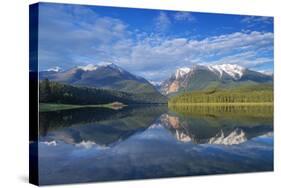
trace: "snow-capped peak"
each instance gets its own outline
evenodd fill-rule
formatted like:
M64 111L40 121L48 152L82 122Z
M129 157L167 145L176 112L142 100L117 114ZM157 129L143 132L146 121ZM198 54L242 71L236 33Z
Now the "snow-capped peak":
M89 64L85 66L78 66L78 68L83 70L86 71L93 71L97 69L99 67L97 65Z
M57 67L47 69L47 71L60 72L62 71L62 68L58 66L55 66Z
M187 67L184 67L177 69L175 74L176 78L177 79L183 76L188 74L191 70L191 69Z
M178 130L176 130L176 134L175 135L177 140L181 141L182 142L190 142L192 139L189 135L184 133L185 132L181 132Z
M123 72L124 70L120 67L116 65L113 63L101 63L99 64L93 65L95 64L90 64L83 66L78 66L78 68L83 70L86 71L92 71L96 70L101 67L109 67L115 69L119 70L117 71Z
M211 144L218 144L229 145L240 144L246 141L247 141L247 139L246 135L244 131L240 129L236 129L228 135L224 135L226 134L221 130L215 137L210 138L208 143Z
M243 67L236 64L223 64L209 65L199 64L192 67L193 68L185 67L184 67L177 69L174 75L176 79L184 77L189 74L194 70L208 70L213 72L219 76L222 77L223 75L227 75L236 80L240 79L243 75L246 69L246 68Z
M120 67L116 65L116 64L108 62L104 62L97 65L101 66L106 67L118 68Z
M120 71L120 72L124 72L124 70L120 67L117 65L113 63L104 63L102 64L101 65L101 66L110 67L114 69L116 69Z
M224 75L222 74L226 74L230 76L235 79L240 79L242 77L245 70L245 68L240 66L236 64L222 64L218 65L209 65L207 66L209 70L211 70L213 72L218 73L221 78Z

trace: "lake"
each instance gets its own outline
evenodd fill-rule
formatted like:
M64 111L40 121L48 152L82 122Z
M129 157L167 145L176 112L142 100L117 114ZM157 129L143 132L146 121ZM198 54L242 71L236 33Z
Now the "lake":
M140 179L218 174L270 171L273 170L273 106L245 107L173 107L169 108L164 105L140 105L138 106L128 106L122 109L116 110L104 108L86 108L48 112L40 112L40 134L38 146L39 156L39 182L42 185L106 181Z

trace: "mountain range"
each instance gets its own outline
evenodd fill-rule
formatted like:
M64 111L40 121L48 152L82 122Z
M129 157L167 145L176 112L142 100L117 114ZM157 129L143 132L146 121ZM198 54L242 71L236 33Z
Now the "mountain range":
M98 88L109 89L133 93L153 93L157 92L157 91L152 84L142 77L136 76L132 74L120 67L114 64L94 65L90 64L85 66L77 66L65 71L54 71L55 69L50 70L52 71L44 71L40 72L40 80L47 78L52 81L60 82L61 83L79 86L93 87Z
M170 131L178 141L183 142L190 142L198 144L214 144L231 145L240 144L246 142L246 141L259 136L271 134L273 129L272 130L271 118L273 117L268 116L263 118L264 122L261 123L261 120L253 118L253 116L249 115L239 116L239 117L215 115L213 116L195 116L189 115L188 118L172 115L167 113L161 115L159 119L159 124L155 125L160 125L164 127Z
M213 88L226 88L244 85L266 83L273 83L273 76L248 69L244 67L234 64L206 65L196 65L190 68L188 67L183 67L178 69L167 79L158 84L154 84L148 81L143 77L137 76L110 62L109 64L95 65L90 64L85 66L77 66L64 71L57 67L46 71L41 71L39 75L40 80L47 79L57 82L70 85L90 87L113 90L124 92L137 94L141 93L161 97L164 95L169 96L188 91L196 91L205 90Z
M161 83L159 87L160 92L165 95L171 95L187 91L193 91L204 90L214 88L226 88L249 84L272 83L273 79L273 76L254 71L235 64L222 64L218 65L196 65L191 68L185 67L177 69L175 73L171 75L168 79Z
M150 82L143 78L132 74L120 67L114 64L93 65L92 64L84 66L79 66L63 71L58 68L50 69L39 73L40 80L48 79L49 80L54 91L46 98L45 102L50 102L65 101L64 92L72 103L81 103L81 101L87 101L96 104L96 102L102 102L107 101L108 103L117 101L128 103L166 103L167 98L160 93ZM59 85L54 83L65 84L63 85ZM85 97L88 96L85 100L81 96ZM43 90L41 95L45 95ZM60 95L55 94L60 92ZM95 92L95 96L91 96L94 94Z

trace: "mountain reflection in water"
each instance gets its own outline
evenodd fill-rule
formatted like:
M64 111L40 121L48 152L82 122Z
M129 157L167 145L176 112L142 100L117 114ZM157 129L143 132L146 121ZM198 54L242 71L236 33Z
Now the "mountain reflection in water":
M273 114L271 106L263 107L232 108L202 109L168 108L164 105L140 106L129 106L119 110L114 110L103 108L89 108L48 112L40 112L39 164L39 179L41 185L53 184L136 179L170 177L230 173L265 171L273 171Z

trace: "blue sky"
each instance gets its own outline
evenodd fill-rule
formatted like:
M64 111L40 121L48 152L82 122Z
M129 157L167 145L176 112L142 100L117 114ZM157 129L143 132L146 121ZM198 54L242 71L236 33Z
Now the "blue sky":
M236 64L255 70L267 72L273 72L273 17L248 16L187 12L143 9L138 9L92 6L41 3L39 7L39 70L45 70L59 66L65 70L77 66L91 64L114 63L135 74L152 81L160 81L169 77L179 67L190 67L196 64L221 64L225 63Z

